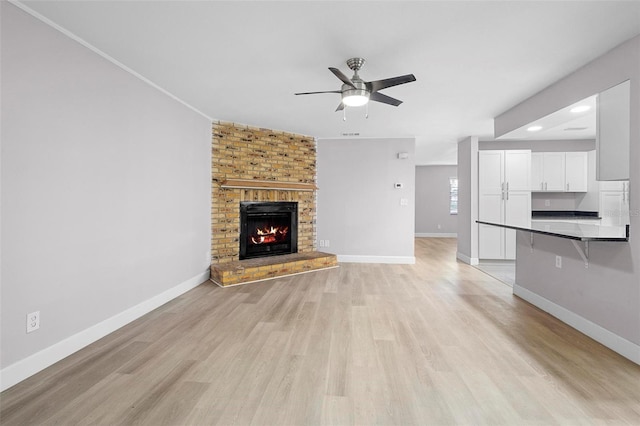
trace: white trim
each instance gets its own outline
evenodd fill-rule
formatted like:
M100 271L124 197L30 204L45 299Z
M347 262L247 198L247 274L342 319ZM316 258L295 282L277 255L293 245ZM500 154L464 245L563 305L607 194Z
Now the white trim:
M277 276L260 279L233 284L223 285L212 278L209 278L210 281L222 288L226 288L238 286L253 283L264 281L272 280L280 278L298 275L314 272L331 269L338 268L339 264L334 266L331 266L315 269L304 271L287 274L279 275Z
M637 364L640 364L640 346L621 337L616 334L545 298L525 288L514 284L513 289L513 294L523 299L546 312L579 331L597 341L605 346Z
M467 264L474 266L479 265L479 259L477 258L471 258L459 252L456 253L456 258L461 261Z
M415 237L418 238L457 238L457 233L415 233Z
M356 255L337 255L338 262L351 263L368 263L391 264L415 264L416 261L415 256L378 256Z
M0 392L9 388L94 342L124 326L203 283L209 279L210 271L203 272L153 297L67 338L0 370Z
M153 82L127 66L68 30L62 27L24 4L18 0L7 0L12 4L30 15L46 24L95 53L107 60L113 64L156 89L188 108L207 119L214 122L214 119L209 116Z

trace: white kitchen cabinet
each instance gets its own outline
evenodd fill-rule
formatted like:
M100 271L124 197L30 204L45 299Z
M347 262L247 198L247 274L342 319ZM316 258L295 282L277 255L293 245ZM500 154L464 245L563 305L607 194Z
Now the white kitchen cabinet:
M598 181L599 191L624 191L626 188L627 181Z
M630 83L628 80L598 94L597 101L596 118L597 122L596 141L596 177L598 181L621 180L629 179L630 131Z
M588 152L535 152L531 154L531 173L532 191L541 192L587 192L588 188Z
M530 186L531 152L527 150L488 150L479 152L479 220L489 222L529 227L531 218L531 195ZM484 259L515 259L515 231L499 227L479 224L479 258Z
M588 188L588 152L565 152L565 191L570 192L587 192Z
M600 188L599 211L602 226L618 226L625 225L630 223L629 212L629 182L625 181L608 181L606 182L600 182Z
M561 192L565 191L565 152L536 152L531 154L531 173L532 191L548 191Z

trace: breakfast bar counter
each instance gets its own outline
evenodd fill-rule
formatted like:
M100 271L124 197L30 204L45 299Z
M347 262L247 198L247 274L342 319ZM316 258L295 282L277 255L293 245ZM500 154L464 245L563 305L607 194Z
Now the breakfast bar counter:
M477 223L482 224L529 232L536 234L541 234L574 240L583 241L620 241L624 242L629 240L629 225L619 226L603 226L596 224L573 223L562 221L542 221L538 222L534 221L528 226L519 226L478 220Z

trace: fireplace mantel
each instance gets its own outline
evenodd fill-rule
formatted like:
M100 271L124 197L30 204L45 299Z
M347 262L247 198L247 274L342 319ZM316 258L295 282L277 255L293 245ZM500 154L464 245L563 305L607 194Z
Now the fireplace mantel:
M225 179L221 184L221 188L257 189L277 190L294 191L313 191L317 189L316 185L312 183L284 182L282 181L271 181L247 179Z

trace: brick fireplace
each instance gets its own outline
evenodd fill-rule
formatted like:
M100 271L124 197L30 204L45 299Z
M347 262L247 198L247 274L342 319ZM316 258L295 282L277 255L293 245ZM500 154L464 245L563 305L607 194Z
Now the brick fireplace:
M234 285L269 278L337 266L336 256L315 251L316 227L316 143L312 137L225 122L214 122L212 146L212 240L211 245L212 259L211 272L212 280L222 286ZM240 205L249 202L270 202L297 203L297 253L240 260Z

